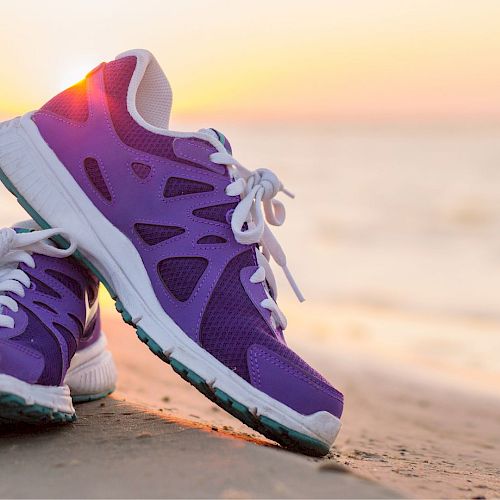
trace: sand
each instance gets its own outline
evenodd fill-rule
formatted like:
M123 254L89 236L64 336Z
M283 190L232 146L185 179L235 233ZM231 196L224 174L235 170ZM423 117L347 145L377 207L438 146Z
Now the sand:
M0 496L4 498L206 498L388 498L395 498L395 494L387 489L360 478L341 467L329 467L316 461L283 451L276 447L263 446L224 434L202 425L191 425L145 407L123 402L120 394L104 401L80 405L78 423L53 428L36 430L31 427L3 427L0 442Z
M500 495L500 399L489 392L474 395L467 387L463 390L452 384L423 379L412 372L396 371L389 363L380 363L362 356L358 349L349 349L347 340L342 350L318 352L311 343L300 343L293 339L301 353L340 387L347 394L343 428L330 457L319 462L325 466L345 466L359 476L374 480L404 496L422 498L496 498ZM266 443L260 436L218 408L183 381L165 364L151 356L147 348L138 344L130 328L122 324L116 316L107 316L105 322L120 371L119 390L131 401L137 401L157 410L162 409L165 415L184 418L195 424L204 423L216 426L219 430L240 433L243 440L250 437ZM358 320L363 317L363 311L359 310Z

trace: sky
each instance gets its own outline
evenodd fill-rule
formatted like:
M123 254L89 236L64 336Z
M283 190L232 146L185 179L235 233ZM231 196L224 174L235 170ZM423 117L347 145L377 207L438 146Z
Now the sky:
M57 92L77 81L101 61L112 59L120 52L139 47L151 50L163 66L174 88L174 119L213 116L243 121L267 120L274 121L306 120L328 122L347 120L457 119L495 119L500 116L500 28L500 2L487 0L466 1L460 0L346 0L342 1L246 0L121 1L113 0L59 1L1 0L0 43L3 48L0 72L0 117L5 118L36 108Z

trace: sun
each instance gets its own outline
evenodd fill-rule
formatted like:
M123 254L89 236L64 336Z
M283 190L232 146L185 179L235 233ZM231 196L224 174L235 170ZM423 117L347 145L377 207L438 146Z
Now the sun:
M66 67L59 77L57 84L57 90L62 91L74 85L84 79L86 75L90 72L95 65L95 60L94 62L88 61L90 62L83 62Z

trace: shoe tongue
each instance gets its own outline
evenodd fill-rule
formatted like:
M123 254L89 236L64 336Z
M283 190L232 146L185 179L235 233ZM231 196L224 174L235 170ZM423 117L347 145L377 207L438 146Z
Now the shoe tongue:
M232 149L230 144L226 137L220 132L213 128L208 128L210 129L202 129L198 131L200 132L209 135L220 142L224 147L229 154L232 154Z
M135 107L137 111L147 123L159 128L168 129L173 97L171 87L167 78L156 59L149 51L141 49L136 49L119 54L116 58L116 60L131 56L137 58L137 64L129 86L129 99L135 95Z
M29 220L22 221L15 223L12 227L16 233L24 233L39 230L42 228L33 220L29 219Z

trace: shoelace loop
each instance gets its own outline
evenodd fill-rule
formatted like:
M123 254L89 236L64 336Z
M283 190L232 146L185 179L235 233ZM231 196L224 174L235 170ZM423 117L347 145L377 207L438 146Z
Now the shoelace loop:
M226 189L226 193L230 196L240 196L241 200L235 208L231 220L231 227L236 240L242 244L261 244L264 261L260 260L259 268L252 277L252 282L269 282L276 298L277 294L275 280L269 265L266 260L270 255L283 270L298 299L302 302L304 298L290 271L287 266L286 255L276 238L271 231L266 222L274 226L281 226L286 220L286 211L283 203L275 198L281 192L294 199L293 194L285 188L275 173L268 169L261 168L254 171L249 170L241 164L230 154L226 152L220 151L209 156L212 162L234 167L235 171L233 181ZM278 307L276 301L269 297L261 303L262 307L271 310L276 320L282 328L286 328L286 319Z
M10 252L14 245L15 238L17 233L13 229L9 228L4 228L0 230L0 261Z
M0 232L0 327L14 328L15 323L13 318L2 313L4 306L14 312L18 312L18 304L13 298L4 294L8 292L24 298L26 288L31 287L31 281L28 275L17 267L22 263L33 269L36 265L31 253L37 253L52 257L63 258L70 256L76 249L76 242L66 233L60 229L53 229L18 233L10 228L2 228ZM70 243L68 248L61 249L50 243L49 239L56 235L61 235Z

